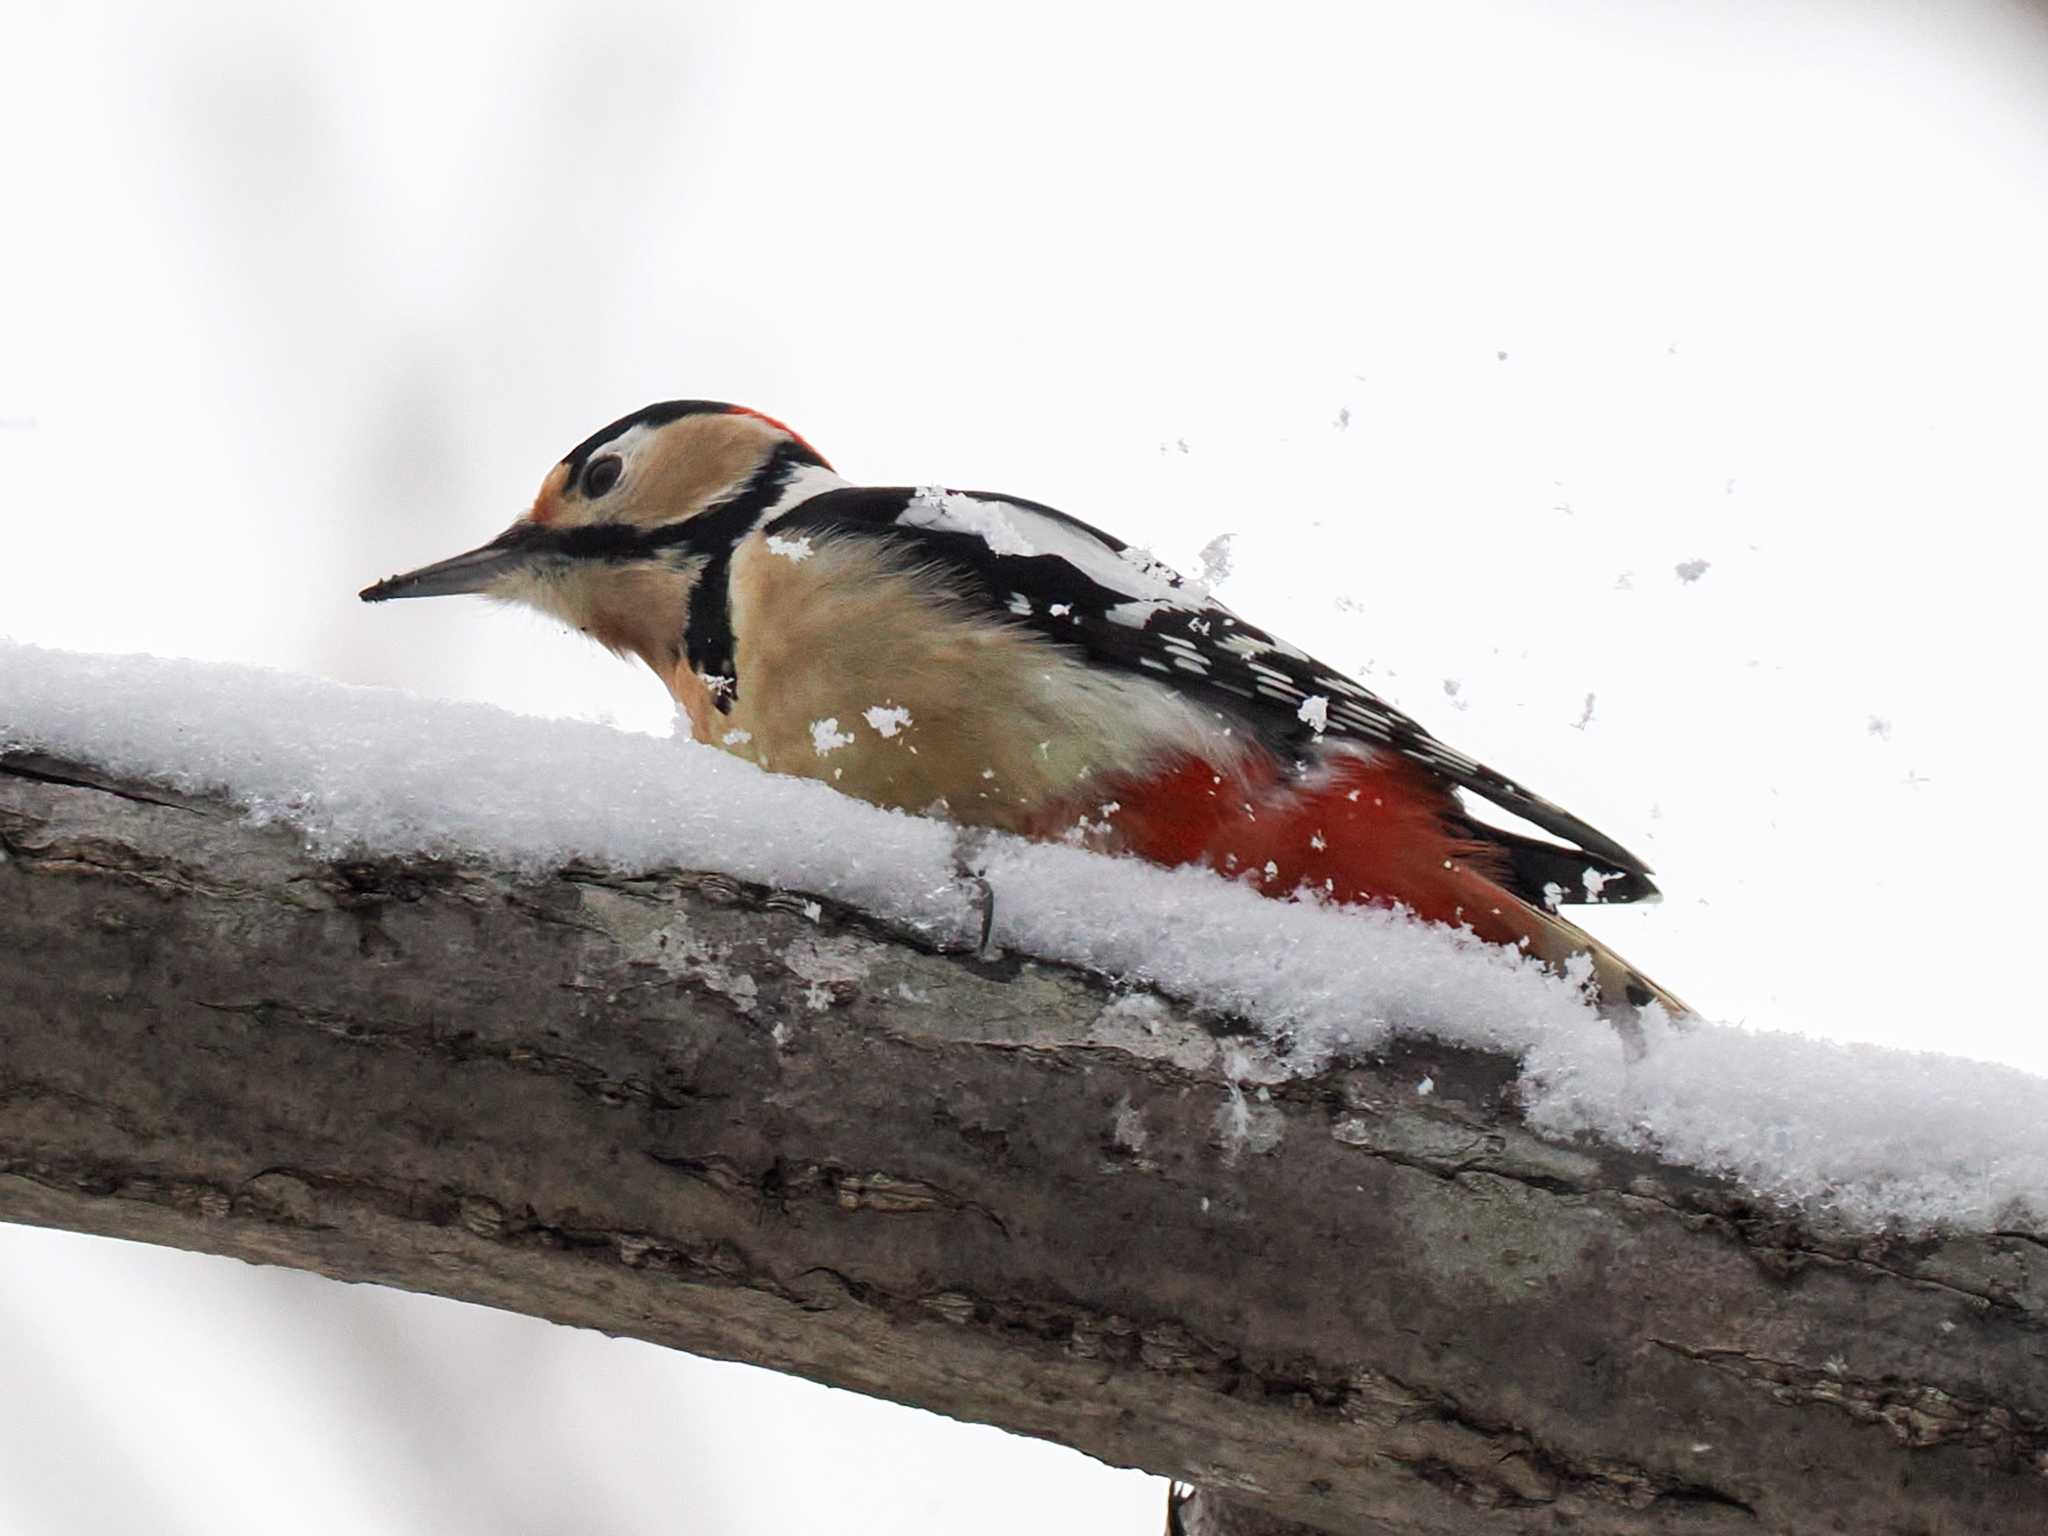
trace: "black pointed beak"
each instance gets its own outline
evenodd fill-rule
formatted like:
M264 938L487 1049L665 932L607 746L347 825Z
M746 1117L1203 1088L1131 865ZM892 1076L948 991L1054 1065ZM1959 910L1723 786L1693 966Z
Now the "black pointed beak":
M380 602L392 599L480 593L486 591L494 582L526 565L532 553L525 541L515 537L521 530L518 525L484 546L376 583L362 590L359 595L364 602Z

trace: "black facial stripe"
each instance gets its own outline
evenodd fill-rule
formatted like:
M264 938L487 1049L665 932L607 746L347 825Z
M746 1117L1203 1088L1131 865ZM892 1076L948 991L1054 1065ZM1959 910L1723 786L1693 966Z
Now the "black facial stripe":
M647 530L623 523L603 522L567 528L521 522L494 540L495 547L518 548L569 560L614 562L705 559L683 634L684 653L694 671L711 679L724 679L725 687L714 686L714 700L721 711L729 711L737 691L728 581L733 550L763 513L777 501L797 468L820 463L815 454L794 441L780 442L760 468L732 497L687 520ZM708 402L687 402L712 409Z
M624 524L597 523L556 530L552 547L558 552L573 559L623 561L643 557L647 551L647 539L643 531Z
M558 529L544 524L518 522L492 542L494 547L528 550L536 554L551 554L570 559L621 562L645 557L650 553L645 533L626 524L600 523Z
M608 521L565 527L519 521L493 541L494 547L523 549L580 560L621 562L659 558L672 554L699 554L724 562L758 516L776 501L794 468L811 461L796 444L779 444L764 465L732 498L691 519L650 529Z

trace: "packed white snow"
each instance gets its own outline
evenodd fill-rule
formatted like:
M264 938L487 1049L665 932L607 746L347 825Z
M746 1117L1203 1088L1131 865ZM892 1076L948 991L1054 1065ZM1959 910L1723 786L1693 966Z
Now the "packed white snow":
M1647 1013L1648 1055L1626 1062L1614 1030L1570 985L1515 954L1399 914L1274 901L1216 876L1000 837L975 842L1002 946L1150 985L1200 1007L1245 1018L1264 1031L1266 1050L1241 1056L1233 1081L1309 1073L1402 1034L1511 1053L1522 1059L1525 1111L1535 1128L1561 1137L1585 1133L1733 1178L1761 1194L1907 1230L2041 1225L2048 1216L2048 1079L1986 1063L1702 1023L1679 1030ZM955 830L943 823L870 807L812 781L770 775L710 747L243 667L60 652L0 640L0 751L41 750L191 792L223 793L259 821L292 824L316 851L480 856L539 874L575 860L635 871L684 866L831 897L940 938L967 939L979 922L978 894L957 873Z
M840 731L837 717L829 717L811 722L810 729L815 756L824 757L836 750L853 743L854 737L849 733Z

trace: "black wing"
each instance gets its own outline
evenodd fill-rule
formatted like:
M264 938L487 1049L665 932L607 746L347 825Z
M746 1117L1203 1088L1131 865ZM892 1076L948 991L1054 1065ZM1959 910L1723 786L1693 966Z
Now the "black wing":
M1468 819L1473 835L1498 846L1507 857L1519 895L1568 903L1634 901L1657 896L1646 863L1584 821L1444 743L1362 686L1232 613L1199 587L1107 533L1049 507L1015 497L929 488L845 488L815 496L765 526L772 534L881 537L901 550L906 566L944 566L960 591L978 596L1011 622L1084 652L1094 663L1157 676L1242 722L1281 756L1307 760L1320 740L1353 740L1396 753L1572 845L1560 847Z

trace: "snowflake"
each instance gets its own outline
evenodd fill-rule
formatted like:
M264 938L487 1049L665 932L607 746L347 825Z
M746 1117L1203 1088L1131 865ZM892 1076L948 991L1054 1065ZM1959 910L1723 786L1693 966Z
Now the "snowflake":
M876 732L885 738L891 738L913 722L911 714L905 707L877 705L864 710L863 718Z

